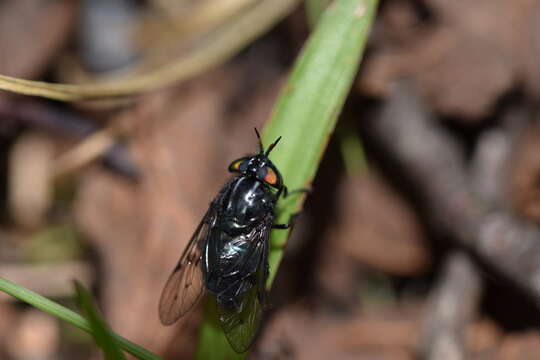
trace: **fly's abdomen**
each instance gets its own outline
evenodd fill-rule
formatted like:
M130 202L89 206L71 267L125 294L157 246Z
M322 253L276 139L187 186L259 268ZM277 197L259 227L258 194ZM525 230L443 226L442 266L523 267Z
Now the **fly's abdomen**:
M231 309L235 307L254 283L253 278L258 269L261 257L262 245L252 242L253 234L257 229L253 229L252 231L246 234L232 237L225 232L221 232L216 241L208 244L207 254L206 258L208 262L205 267L208 269L205 277L207 290L216 296L217 302L221 306Z

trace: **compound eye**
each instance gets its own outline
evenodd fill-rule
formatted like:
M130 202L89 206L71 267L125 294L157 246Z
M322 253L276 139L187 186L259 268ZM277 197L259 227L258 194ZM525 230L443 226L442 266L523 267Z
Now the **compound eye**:
M229 171L234 172L244 173L247 169L248 165L248 160L244 159L239 159L233 162L229 167Z
M264 179L264 181L270 185L276 186L278 182L278 177L275 171L270 167L266 167L266 174L263 179Z

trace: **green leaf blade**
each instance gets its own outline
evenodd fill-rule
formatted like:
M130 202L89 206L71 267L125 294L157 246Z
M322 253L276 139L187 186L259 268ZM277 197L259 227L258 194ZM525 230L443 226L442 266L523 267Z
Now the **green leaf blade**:
M88 321L92 330L92 334L96 342L102 349L106 360L126 360L126 358L119 346L112 332L100 315L95 305L89 292L84 287L82 284L76 281L75 286L78 300L81 308L87 316Z
M32 291L1 277L0 278L0 290L49 314L69 323L82 330L91 334L92 329L88 321L78 314ZM120 336L115 334L115 338L122 349L136 357L142 360L162 360L161 357Z
M263 134L264 143L269 143L278 136L283 136L282 142L271 154L272 160L281 172L289 189L310 187L330 136L334 130L337 119L350 88L359 65L376 10L377 0L338 0L327 8L303 50L295 66L288 82L277 103L271 118ZM271 270L268 286L272 283L286 243L288 231L272 231L271 239L272 249L269 262ZM300 210L305 197L301 196L294 202L283 200L277 221L285 224L292 214Z
M305 6L308 22L312 29L317 23L325 9L331 2L331 0L305 0Z

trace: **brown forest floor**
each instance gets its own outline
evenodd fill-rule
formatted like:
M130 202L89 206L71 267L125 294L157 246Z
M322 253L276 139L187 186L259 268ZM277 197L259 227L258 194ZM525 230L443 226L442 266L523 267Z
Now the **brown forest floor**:
M540 352L540 128L537 111L540 88L540 1L530 0L383 0L360 72L321 165L303 214L299 217L276 280L265 325L253 353L253 359L538 359ZM120 105L66 104L0 92L0 275L71 306L71 279L78 278L91 285L112 328L125 337L169 358L190 358L193 354L200 308L182 325L166 329L159 322L156 305L164 282L208 204L227 177L228 162L257 148L252 127L262 128L291 65L309 32L302 6L229 62L182 84L143 95ZM81 8L68 1L34 1L0 2L0 74L53 81L76 82L81 63L98 76L100 64L86 40L99 30L80 27ZM87 338L48 316L0 295L0 359L87 359L98 358ZM98 160L49 183L55 160L97 130L112 124L122 124L126 136ZM366 149L367 168L353 172L343 163L342 132L360 136Z

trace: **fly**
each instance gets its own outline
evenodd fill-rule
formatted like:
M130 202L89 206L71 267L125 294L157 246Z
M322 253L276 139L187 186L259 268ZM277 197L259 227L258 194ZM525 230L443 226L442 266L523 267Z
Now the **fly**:
M265 304L265 285L269 272L268 257L270 232L272 228L287 229L292 224L274 224L276 202L281 196L286 197L288 193L280 172L267 156L282 138L280 137L264 151L259 132L255 129L259 144L260 153L235 160L229 166L229 171L234 175L223 187L211 203L208 210L198 226L168 280L162 292L159 305L159 314L161 322L165 325L173 324L193 307L206 291L215 298L218 309L219 321L232 348L239 353L246 352L254 339L261 322L263 305Z

